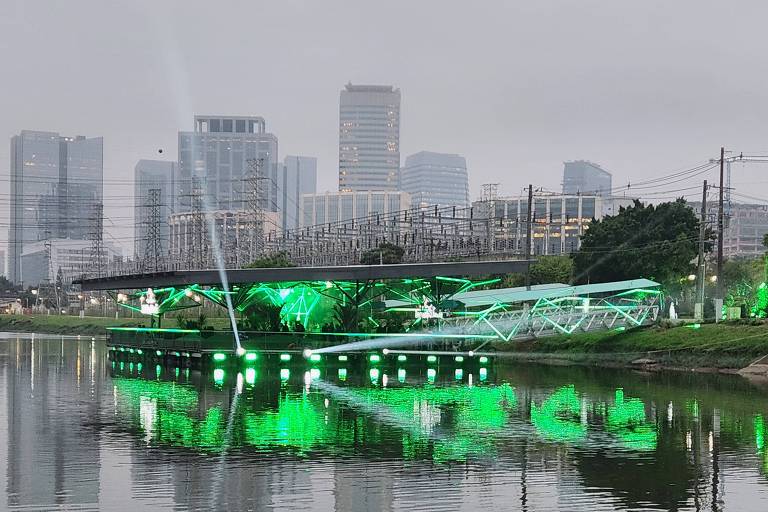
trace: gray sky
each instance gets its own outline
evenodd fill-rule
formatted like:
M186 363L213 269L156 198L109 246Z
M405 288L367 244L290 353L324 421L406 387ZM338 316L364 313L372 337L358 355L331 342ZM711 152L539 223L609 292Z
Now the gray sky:
M768 153L768 31L768 3L763 0L720 2L704 0L551 0L462 2L439 0L342 1L78 0L1 0L0 5L0 60L3 69L0 104L0 149L3 225L7 223L9 138L23 129L49 130L105 138L105 197L130 196L133 168L138 158L156 158L158 147L175 160L177 131L191 129L194 113L261 115L279 139L280 153L317 156L320 191L337 187L338 93L346 82L393 84L402 90L401 156L424 150L460 153L467 158L473 199L484 182L501 182L503 194L516 194L527 184L559 189L563 160L590 159L613 173L615 185L666 174L716 156L721 145L738 151ZM737 189L768 198L768 165L733 168ZM118 238L130 236L128 199L106 203L107 229ZM703 175L675 187L699 185Z

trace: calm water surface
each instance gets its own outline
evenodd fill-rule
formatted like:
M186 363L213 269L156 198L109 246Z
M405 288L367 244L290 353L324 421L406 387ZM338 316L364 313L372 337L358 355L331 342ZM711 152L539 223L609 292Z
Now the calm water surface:
M242 373L175 370L109 361L102 340L7 334L0 341L0 510L266 510L623 510L768 510L768 454L765 437L768 418L768 389L738 377L525 366L493 361L483 367L440 360L440 364L414 363L323 363L313 368L304 362L261 361Z

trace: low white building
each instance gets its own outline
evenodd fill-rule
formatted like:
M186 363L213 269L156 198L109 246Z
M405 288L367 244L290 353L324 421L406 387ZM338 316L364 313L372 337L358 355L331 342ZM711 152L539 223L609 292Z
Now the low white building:
M64 239L52 239L48 242L42 241L25 244L21 258L21 282L26 286L36 286L45 281L55 282L60 269L64 283L69 283L83 274L94 271L94 267L96 258L92 252L92 242L88 240ZM101 261L104 268L121 255L109 242L103 242L102 247ZM50 249L50 262L48 253ZM47 243L51 243L48 249Z

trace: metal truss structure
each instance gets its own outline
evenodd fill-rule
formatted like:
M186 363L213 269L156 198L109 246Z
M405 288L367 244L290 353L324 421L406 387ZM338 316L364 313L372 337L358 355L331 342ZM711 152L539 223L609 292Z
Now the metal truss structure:
M649 324L657 320L663 298L657 282L639 280L578 286L556 284L527 288L499 288L501 278L473 279L439 276L434 278L272 282L233 285L228 293L219 286L192 285L142 290L129 294L118 293L114 299L124 307L160 318L174 312L199 306L206 301L226 308L227 293L235 310L251 329L264 332L291 331L325 336L373 338L380 336L401 336L446 339L482 340L482 344L492 341L505 341L600 330L619 330Z
M498 303L482 311L467 312L459 315L454 325L468 333L494 333L502 340L525 339L555 335L570 335L576 332L583 332L614 329L619 330L653 323L657 320L661 305L662 291L654 289L631 289L618 294L605 297L591 298L587 296L571 296L552 298L540 297L532 305L508 304Z

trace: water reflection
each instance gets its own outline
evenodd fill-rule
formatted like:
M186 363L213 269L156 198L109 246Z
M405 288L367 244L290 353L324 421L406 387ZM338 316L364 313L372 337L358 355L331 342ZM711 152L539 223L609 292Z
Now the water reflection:
M737 377L520 366L443 364L436 362L422 365L391 361L313 365L300 361L259 362L239 372L219 370L211 372L107 361L102 343L68 338L35 337L0 340L0 462L0 477L5 484L0 509L68 507L89 508L167 507L178 509L228 509L449 510L497 507L529 509L610 510L618 508L767 510L768 506L768 452L765 439L768 393Z

